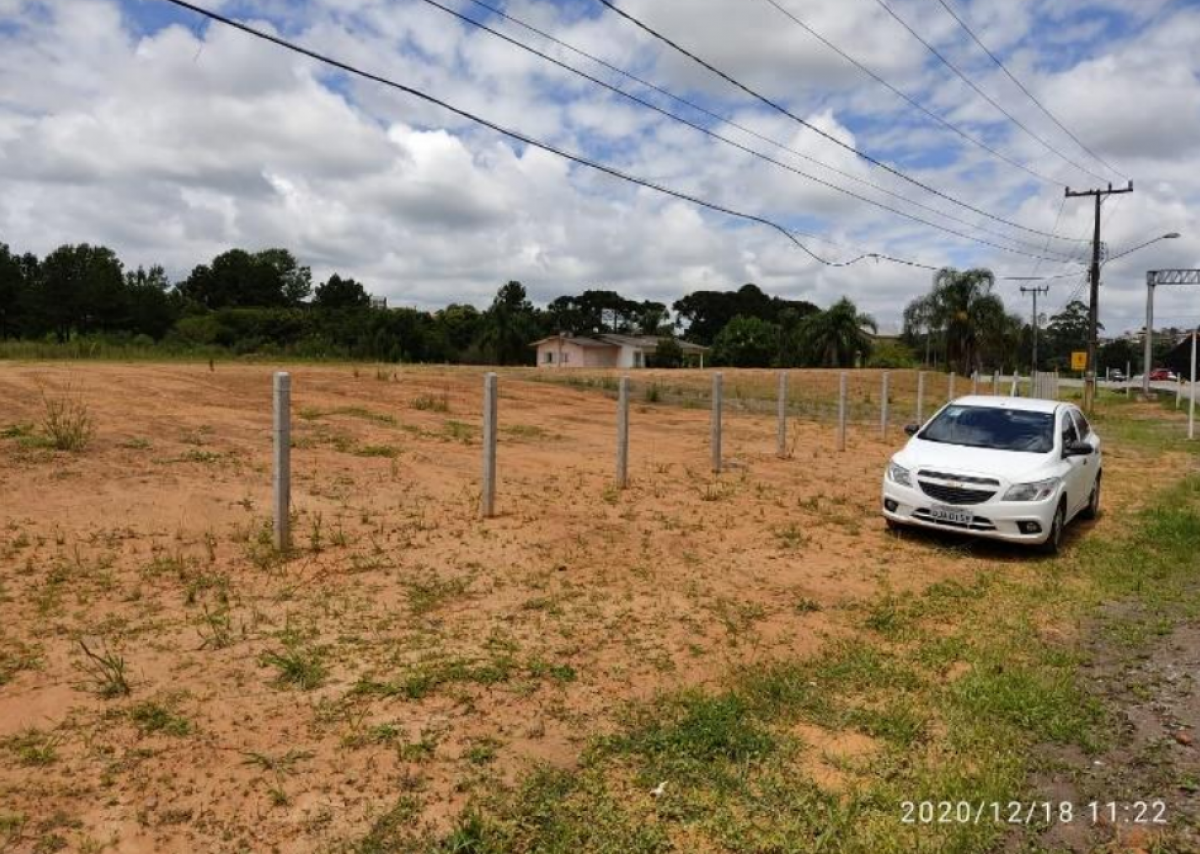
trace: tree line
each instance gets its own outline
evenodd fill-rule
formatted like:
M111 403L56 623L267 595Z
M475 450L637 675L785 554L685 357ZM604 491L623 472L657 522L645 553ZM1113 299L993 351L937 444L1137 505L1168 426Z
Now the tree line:
M903 341L927 364L944 366L961 374L1014 366L1024 370L1070 371L1072 352L1086 351L1089 332L1088 306L1077 298L1046 318L1038 318L1038 365L1032 365L1034 327L1020 315L1007 311L995 288L995 276L987 269L958 270L944 269L936 272L930 292L911 301L904 311ZM1143 355L1140 342L1124 338L1103 342L1098 351L1098 371L1132 366L1140 371ZM1160 364L1176 343L1172 334L1158 335L1154 343L1154 364Z
M336 274L314 286L311 270L286 249L227 250L172 284L161 266L127 269L113 249L85 244L63 245L41 258L31 253L17 254L0 242L0 338L60 342L87 340L158 348L173 351L419 362L515 365L534 363L533 341L560 332L582 335L612 333L680 338L712 348L706 363L739 367L914 367L920 364L962 372L1014 365L1029 370L1033 327L1003 306L990 271L945 269L936 273L930 291L907 305L900 339L879 339L875 321L844 297L825 310L809 302L771 296L752 283L731 291L697 290L671 303L629 299L612 290L590 289L536 307L519 281L503 283L486 309L456 302L434 311L377 307L361 282ZM1068 369L1071 351L1086 348L1087 311L1075 300L1051 317L1039 335L1040 369ZM1141 363L1134 342L1115 341L1101 349L1101 369ZM682 353L667 342L656 356L661 366L681 365Z
M231 249L196 267L182 280L172 283L161 266L128 269L111 248L86 244L62 245L41 259L31 253L18 254L0 242L0 339L66 342L85 340L172 350L391 361L499 364L533 364L535 339L562 332L580 335L611 333L676 337L711 347L710 363L747 367L856 364L870 356L873 321L843 299L824 312L812 303L770 296L752 283L732 291L697 290L672 303L629 299L612 290L595 289L556 298L544 307L534 306L520 282L503 283L486 309L456 302L435 311L379 307L358 280L336 274L314 286L311 270L286 249ZM678 348L663 346L660 361L665 367L681 363Z

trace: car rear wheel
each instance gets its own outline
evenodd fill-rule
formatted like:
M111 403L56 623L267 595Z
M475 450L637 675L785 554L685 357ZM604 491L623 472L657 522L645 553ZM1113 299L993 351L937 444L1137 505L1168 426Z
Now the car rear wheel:
M1058 553L1061 545L1062 536L1066 521L1066 511L1065 502L1060 502L1055 514L1051 529L1046 538L1039 546L1039 550L1044 554L1053 555Z
M1101 476L1099 473L1096 479L1087 505L1081 513L1081 517L1088 520L1094 520L1099 516L1100 510L1101 488Z

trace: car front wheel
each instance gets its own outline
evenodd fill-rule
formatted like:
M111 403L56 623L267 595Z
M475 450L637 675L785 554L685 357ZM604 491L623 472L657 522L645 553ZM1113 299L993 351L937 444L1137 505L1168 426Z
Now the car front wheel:
M1043 553L1049 555L1058 554L1066 521L1066 513L1065 502L1060 502L1055 514L1050 531L1045 539L1039 546L1039 550Z
M1090 520L1094 520L1099 516L1100 510L1101 488L1101 476L1098 472L1088 503L1080 515L1085 519Z

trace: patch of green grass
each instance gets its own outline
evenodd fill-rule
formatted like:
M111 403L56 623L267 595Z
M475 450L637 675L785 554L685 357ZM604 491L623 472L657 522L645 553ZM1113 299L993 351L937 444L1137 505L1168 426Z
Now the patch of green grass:
M394 805L375 820L369 832L347 850L353 854L392 854L399 851L414 850L411 846L418 840L417 820L420 815L420 804L412 795L406 795L399 798ZM467 848L460 848L465 854L473 849Z
M543 428L534 425L519 424L503 425L500 432L515 439L521 439L533 441L539 440L543 440L550 437L551 433Z
M469 444L473 442L477 431L473 425L454 419L449 419L444 422L442 429L442 436L447 439L460 442L464 444Z
M0 439L18 439L34 436L35 425L28 423L12 423L0 428Z
M0 688L8 683L20 672L37 668L41 660L36 648L19 641L0 638Z
M454 600L465 597L471 581L462 577L444 578L432 575L424 578L410 580L404 584L406 595L411 612L416 616L421 616L436 610Z
M443 391L440 395L426 394L419 395L412 400L411 404L412 408L422 411L430 411L442 413L448 413L450 409L449 402L449 396L447 391Z
M277 671L276 683L282 686L293 686L305 691L314 689L322 685L327 675L327 671L322 650L303 643L294 637L285 637L283 649L264 653L260 659L263 665L274 667Z
M58 759L57 749L63 741L61 736L34 728L30 728L2 740L2 745L6 750L13 754L19 764L31 767L39 767L53 765Z
M348 406L329 410L324 414L351 417L369 421L374 423L395 426L398 422L395 416L385 413L376 412L360 406Z
M793 551L798 550L809 543L810 538L798 524L793 522L773 530L776 540L782 550Z
M198 449L194 449L166 460L172 463L192 463L208 465L217 463L224 459L225 455L219 452Z
M463 759L470 764L480 766L489 764L495 760L500 743L492 738L485 737L473 741L463 754Z
M356 456L369 457L396 458L400 453L400 449L394 446L385 444L368 444L356 446L353 451Z
M144 701L132 707L129 711L130 720L134 723L143 734L163 734L178 737L184 737L192 731L191 723L184 717L175 713L166 705L153 701Z

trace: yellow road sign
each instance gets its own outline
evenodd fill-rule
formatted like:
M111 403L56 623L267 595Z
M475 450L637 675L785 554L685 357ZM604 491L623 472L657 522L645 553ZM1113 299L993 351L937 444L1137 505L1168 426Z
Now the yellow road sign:
M1073 351L1071 355L1071 367L1073 371L1084 371L1087 367L1087 351Z

